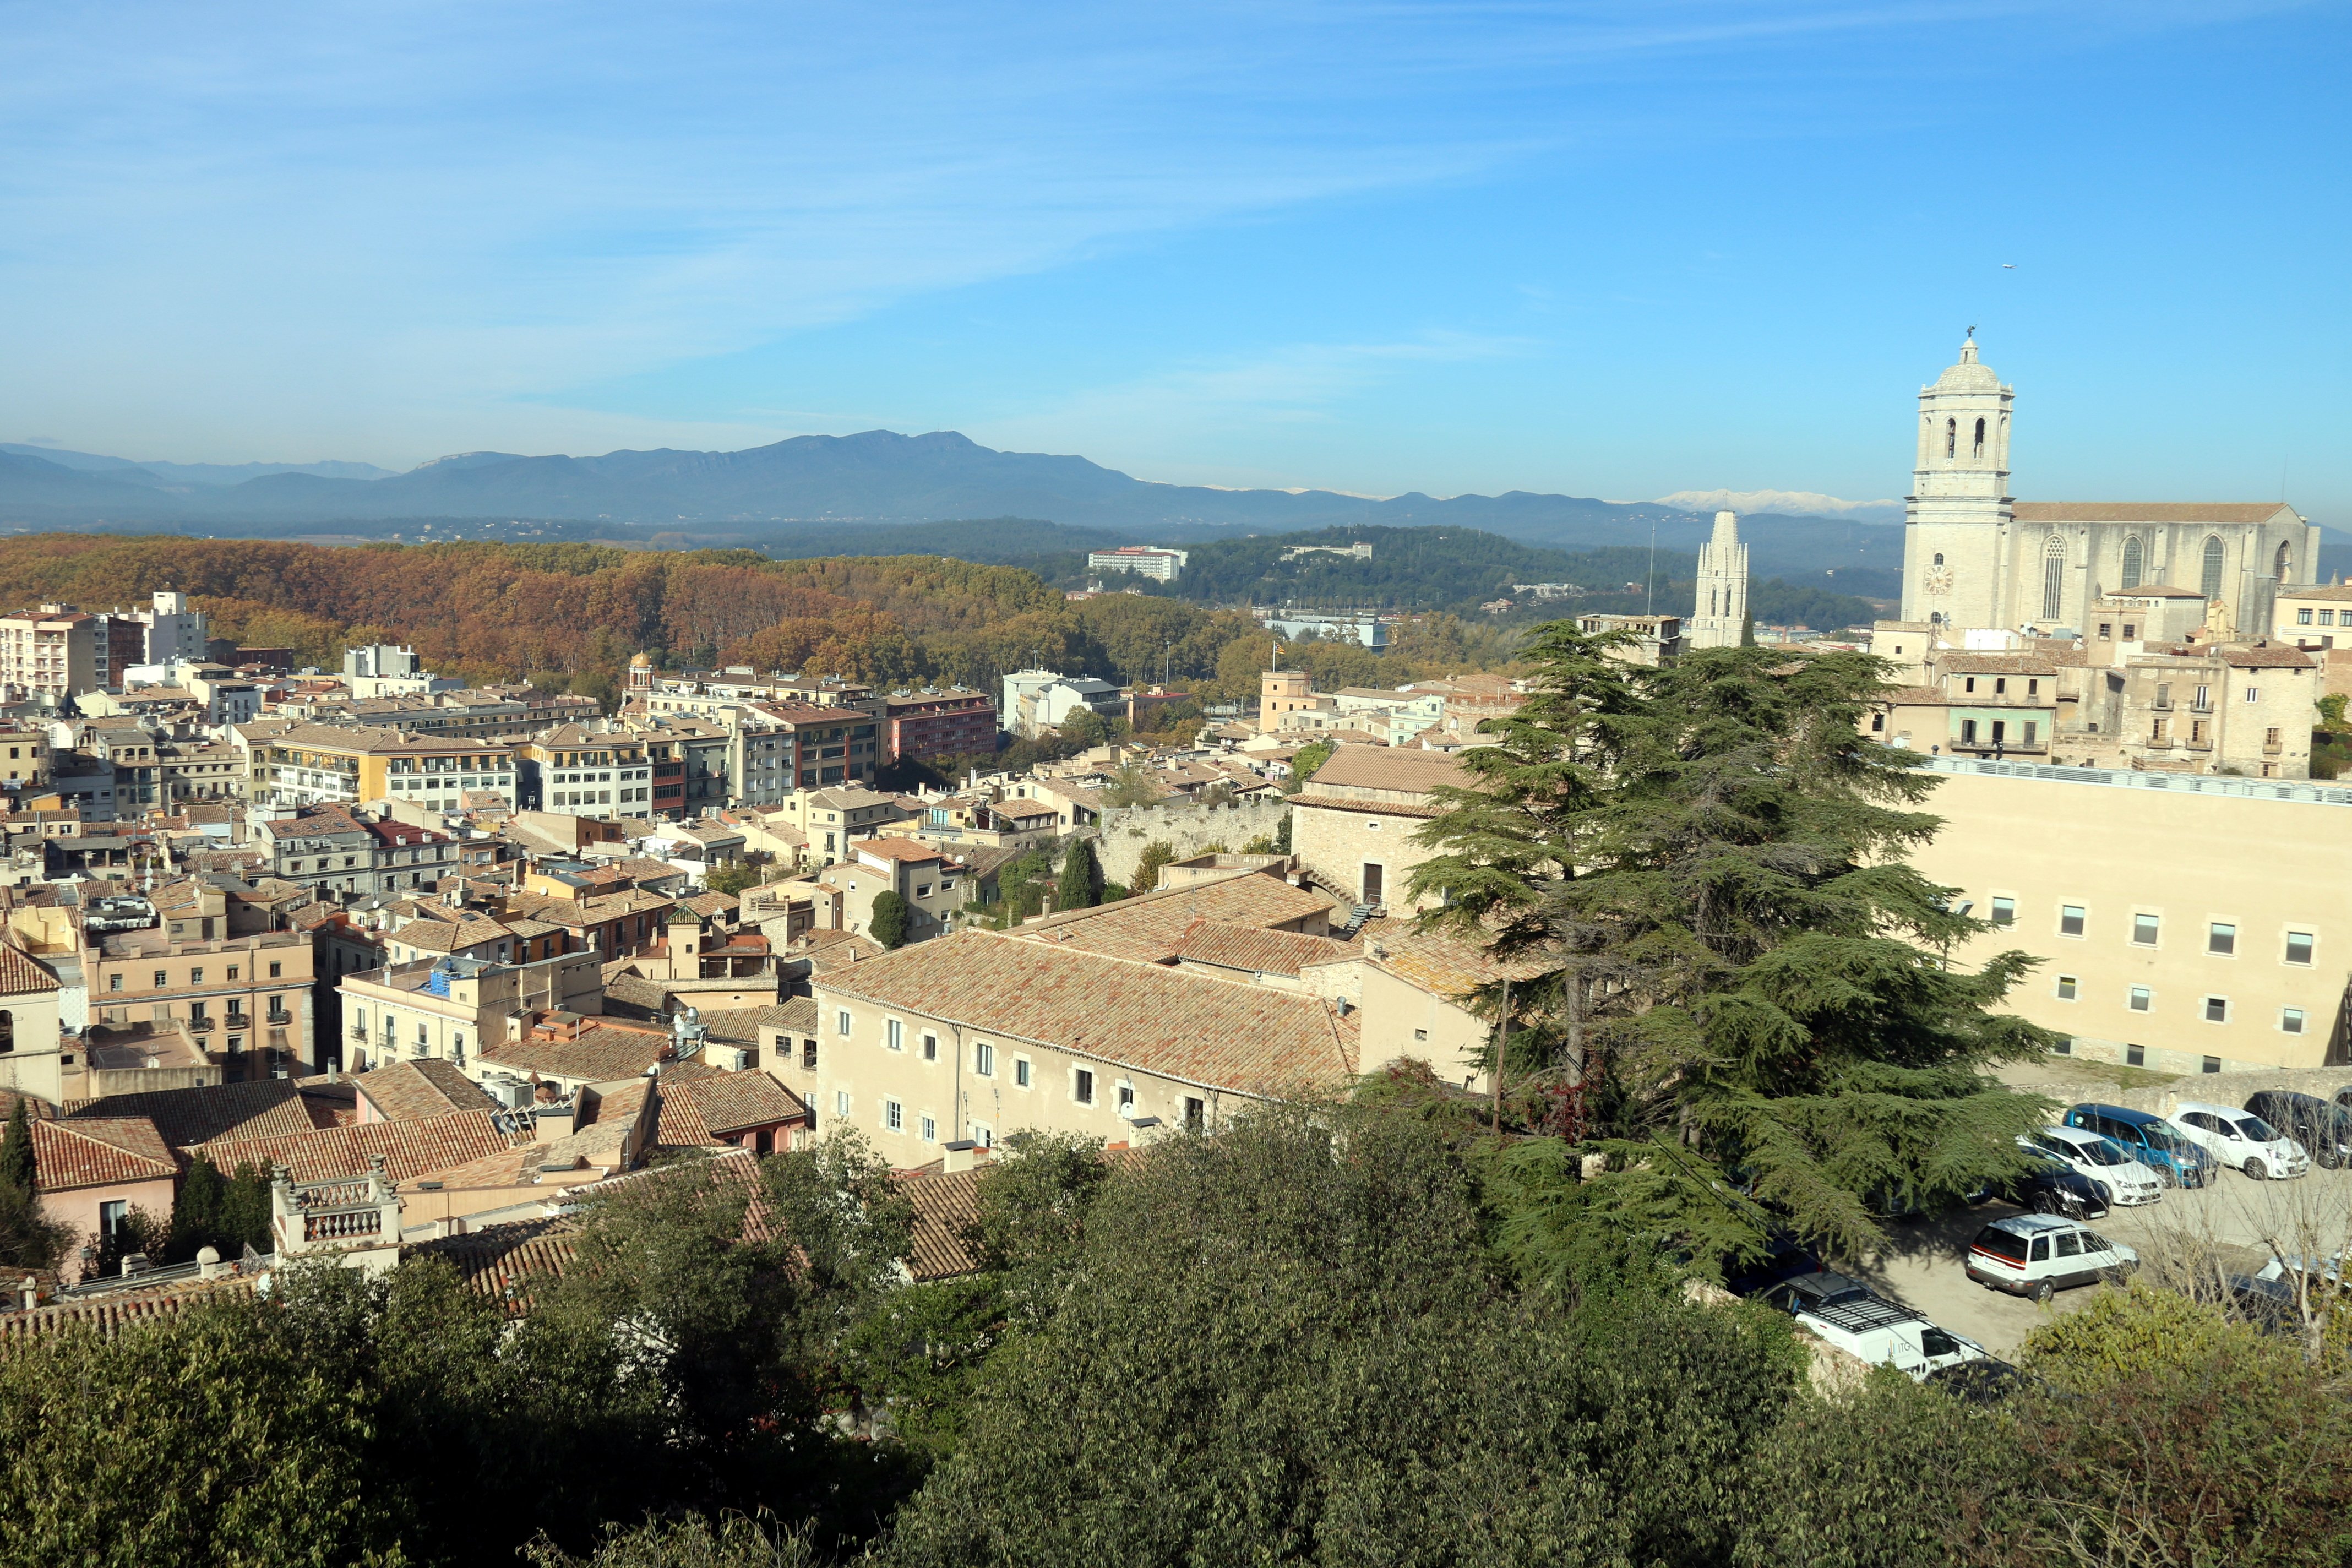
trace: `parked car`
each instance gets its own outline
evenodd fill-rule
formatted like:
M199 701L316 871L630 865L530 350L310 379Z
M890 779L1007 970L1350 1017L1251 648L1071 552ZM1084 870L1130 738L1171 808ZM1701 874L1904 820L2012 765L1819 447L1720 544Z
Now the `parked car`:
M2246 1100L2244 1109L2300 1143L2318 1165L2330 1169L2342 1168L2352 1157L2352 1111L2313 1095L2280 1090L2256 1092Z
M2305 1149L2255 1113L2200 1102L2181 1102L2167 1120L2189 1141L2213 1154L2220 1163L2237 1168L2252 1180L2300 1176L2310 1168Z
M2105 1137L2130 1157L2151 1169L2168 1185L2188 1188L2207 1186L2218 1168L2211 1155L2182 1136L2156 1113L2104 1104L2085 1103L2070 1108L2063 1120L2067 1126Z
M1916 1381L1957 1365L1989 1359L1989 1352L1974 1342L1943 1329L1912 1310L1881 1299L1861 1281L1828 1271L1794 1277L1765 1293L1764 1300L1790 1312L1801 1328L1871 1364L1892 1364Z
M2137 1266L2137 1253L2126 1245L2112 1242L2076 1222L2044 1215L2020 1215L1991 1222L1973 1238L1965 1265L1967 1277L1981 1285L2047 1303L2057 1289L2120 1277Z
M2136 1205L2158 1202L2165 1185L2158 1174L2102 1135L2067 1127L2050 1127L2027 1137L2037 1150L2063 1160L2095 1184L2107 1203Z
M2097 1184L2066 1161L2040 1148L2028 1137L2021 1136L2016 1141L2031 1158L2028 1168L2020 1174L1982 1187L1969 1196L1972 1203L1995 1195L2031 1212L2056 1214L2079 1220L2099 1219L2110 1213L2110 1204Z

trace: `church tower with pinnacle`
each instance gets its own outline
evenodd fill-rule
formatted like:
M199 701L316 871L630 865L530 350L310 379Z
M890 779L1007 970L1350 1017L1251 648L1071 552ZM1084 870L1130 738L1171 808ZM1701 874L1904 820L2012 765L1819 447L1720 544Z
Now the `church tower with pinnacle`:
M1699 547L1696 577L1696 600L1694 613L1685 627L1688 645L1694 648L1740 647L1746 635L1748 564L1748 546L1738 539L1736 513L1725 510L1716 513L1712 539Z
M1969 627L2003 627L2016 617L2017 608L2003 602L2013 509L2009 452L2013 390L1979 361L1972 327L1956 363L1919 394L1914 484L1906 504L1903 619Z

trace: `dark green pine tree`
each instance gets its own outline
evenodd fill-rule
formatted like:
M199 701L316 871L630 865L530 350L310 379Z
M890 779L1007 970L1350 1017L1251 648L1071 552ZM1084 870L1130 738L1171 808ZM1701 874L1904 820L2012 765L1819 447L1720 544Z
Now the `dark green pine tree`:
M239 1252L226 1235L227 1184L207 1155L199 1150L181 1182L171 1215L169 1253L171 1262L190 1261L203 1247L214 1247L226 1260L234 1260Z
M1094 908L1101 903L1103 882L1102 871L1090 839L1074 838L1066 853L1055 885L1054 908L1057 910Z
M1423 832L1440 856L1416 871L1414 889L1448 888L1456 903L1437 921L1483 932L1490 946L1527 966L1528 1029L1514 1044L1513 1069L1579 1082L1584 1152L1605 1154L1607 1170L1565 1205L1702 1254L1743 1255L1776 1223L1847 1254L1874 1246L1887 1208L1944 1204L2020 1163L2012 1137L2043 1119L2046 1102L2009 1090L1989 1069L2046 1051L2053 1037L1994 1007L2032 962L2011 951L1969 972L1948 967L1942 955L1985 925L1950 911L1951 890L1928 882L1905 860L1939 825L1919 806L1936 783L1909 755L1864 738L1857 723L1882 684L1882 665L1860 654L1806 656L1757 647L1700 651L1664 669L1599 668L1596 642L1557 627L1537 641L1542 690L1504 731L1498 757L1465 754L1477 782ZM1568 1163L1557 1143L1513 1150L1506 1164L1538 1190Z
M270 1182L268 1171L243 1162L230 1178L224 1192L221 1211L224 1239L218 1244L225 1260L235 1260L247 1245L265 1256L276 1250L271 1235Z

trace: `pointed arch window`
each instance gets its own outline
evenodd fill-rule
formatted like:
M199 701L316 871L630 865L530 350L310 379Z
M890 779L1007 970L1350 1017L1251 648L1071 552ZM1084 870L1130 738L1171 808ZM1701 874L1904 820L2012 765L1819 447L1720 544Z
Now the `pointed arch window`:
M2137 535L2127 537L2123 545L2121 587L2127 590L2139 586L2142 583L2145 565L2144 545Z
M1987 426L1986 420L1980 417L1976 420L1974 428L1973 457L1975 460L1981 460L1985 454Z
M2224 547L2218 536L2209 536L2203 546L2201 566L2200 591L2209 601L2221 597L2223 574Z
M2065 550L2062 538L2054 533L2049 537L2044 550L2042 617L2046 620L2057 620L2062 613Z
M2276 581L2283 584L2288 581L2292 564L2291 546L2282 542L2276 553L2273 574Z

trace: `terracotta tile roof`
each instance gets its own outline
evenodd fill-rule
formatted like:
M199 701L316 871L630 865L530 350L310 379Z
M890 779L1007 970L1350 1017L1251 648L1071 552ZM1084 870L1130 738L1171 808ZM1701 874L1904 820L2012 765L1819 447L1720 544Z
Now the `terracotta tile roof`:
M230 1173L247 1162L260 1169L284 1164L298 1181L355 1177L368 1173L374 1155L384 1158L387 1178L397 1184L420 1174L461 1165L512 1145L517 1140L498 1127L490 1111L468 1110L414 1121L391 1121L320 1130L284 1137L222 1140L203 1146L218 1167Z
M2316 668L2316 662L2308 655L2290 647L2224 647L2216 650L2217 656L2224 662L2233 667L2253 668Z
M809 1110L802 1100L764 1070L752 1069L740 1072L718 1072L661 1086L665 1110L673 1094L691 1103L699 1125L713 1138L805 1120Z
M31 1310L0 1313L0 1347L22 1345L63 1332L88 1330L108 1338L125 1329L174 1318L197 1300L220 1293L252 1290L255 1279L233 1275L213 1281L183 1279L143 1289L136 1287L115 1289L86 1300L58 1302Z
M968 931L929 941L819 978L820 1003L840 995L961 1024L978 1033L1025 1040L1193 1083L1249 1092L1278 1092L1298 1085L1337 1083L1355 1071L1358 1027L1319 998L989 931Z
M1020 927L1013 933L1024 940L1051 942L1127 957L1151 959L1168 957L1195 923L1202 921L1262 931L1328 913L1336 907L1329 896L1313 889L1292 887L1277 877L1253 870L1240 870L1225 876L1192 882L1081 910L1066 911Z
M736 896L721 892L707 891L679 900L679 907L707 920L732 911L740 907L740 900Z
M77 1121L33 1121L37 1189L46 1192L176 1178L180 1163L150 1121L142 1118L94 1118Z
M1953 701L1939 688L1926 686L1903 686L1882 689L1872 700L1896 705L1913 706L1921 705L1948 706Z
M529 1040L506 1043L480 1054L480 1063L522 1073L534 1073L591 1082L603 1082L640 1076L672 1048L667 1033L598 1025L583 1028L575 1040Z
M1249 973L1297 975L1304 965L1360 955L1356 945L1331 938L1288 931L1267 931L1202 920L1193 923L1171 947L1171 955L1184 961Z
M900 1175L901 1191L915 1209L908 1268L916 1283L924 1283L977 1272L979 1261L965 1235L977 1221L977 1196L983 1168L950 1173L932 1167Z
M61 984L54 974L20 949L11 944L0 942L0 994L10 995L57 992Z
M2021 502L2013 503L2012 517L2021 522L2111 521L2164 523L2260 523L2291 509L2283 502L2085 502L2080 501Z
M537 1284L561 1277L576 1260L579 1226L568 1218L543 1218L524 1223L493 1226L404 1247L404 1258L438 1258L453 1266L469 1289L505 1305L517 1317L528 1310Z
M1542 973L1548 966L1540 957L1526 957L1498 964L1480 943L1455 935L1415 931L1407 921L1383 920L1369 923L1355 945L1358 955L1430 994L1454 1001L1507 974L1516 981Z
M278 1136L312 1131L316 1125L295 1082L285 1079L266 1079L209 1086L132 1092L68 1101L64 1110L70 1121L134 1118L148 1121L169 1147L184 1148L223 1138Z
M1463 784L1467 781L1456 760L1450 754L1416 749L1340 744L1311 777L1311 785L1328 790L1364 789L1423 795L1440 785Z
M814 996L794 996L776 1005L757 1009L760 1026L803 1034L815 1034L819 1016Z
M379 1116L389 1121L419 1121L457 1110L495 1110L496 1102L453 1063L437 1058L392 1062L351 1079L357 1092L365 1096Z

